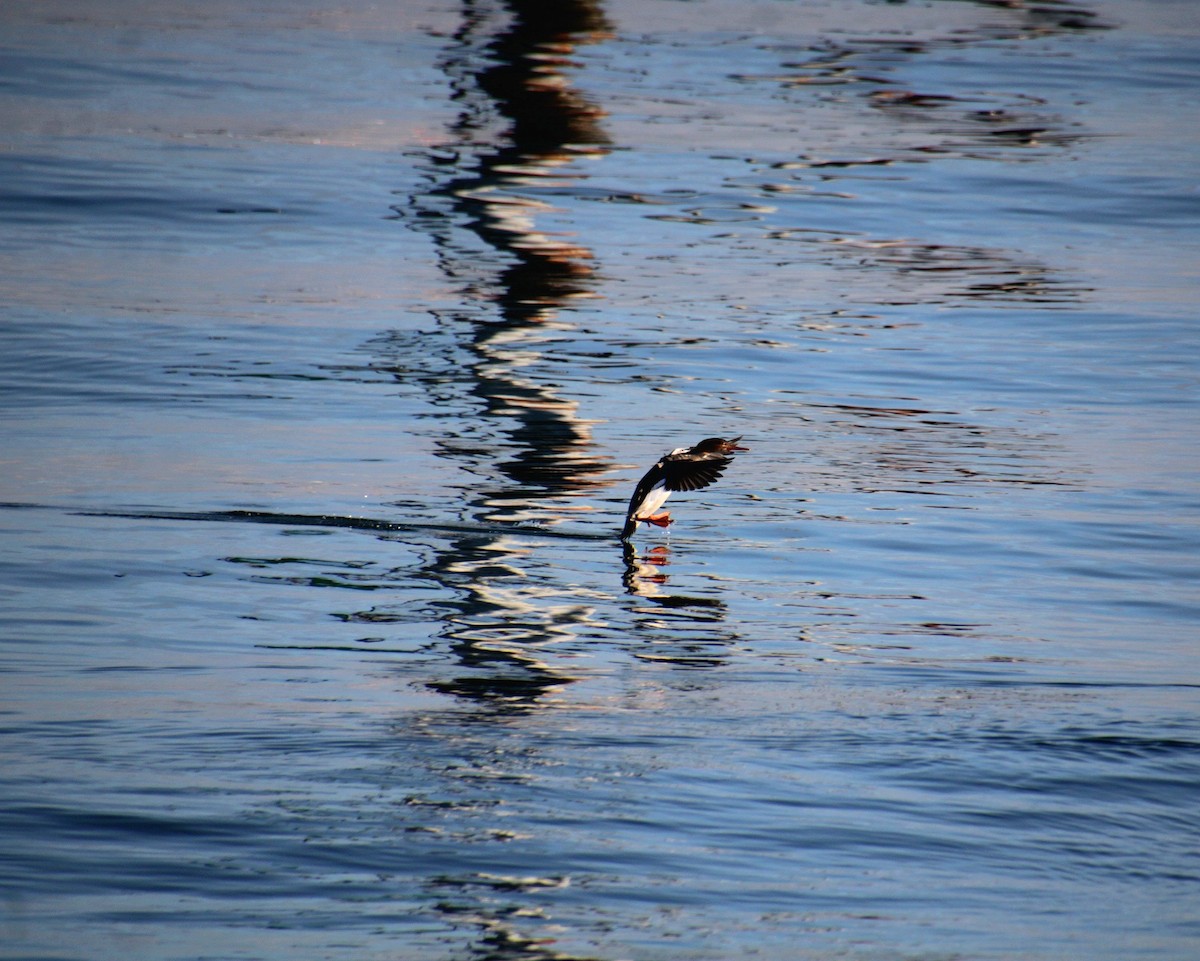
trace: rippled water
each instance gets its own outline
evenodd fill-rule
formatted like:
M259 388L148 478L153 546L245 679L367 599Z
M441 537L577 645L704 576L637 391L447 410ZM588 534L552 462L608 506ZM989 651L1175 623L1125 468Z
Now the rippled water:
M119 0L95 9L54 1L0 10L0 271L2 722L0 956L16 958L691 959L1185 959L1200 940L1197 522L1197 137L1200 20L1187 2L1030 3L644 2L140 5ZM662 451L713 434L744 434L749 447L714 488L672 498L673 528L616 540L631 486Z

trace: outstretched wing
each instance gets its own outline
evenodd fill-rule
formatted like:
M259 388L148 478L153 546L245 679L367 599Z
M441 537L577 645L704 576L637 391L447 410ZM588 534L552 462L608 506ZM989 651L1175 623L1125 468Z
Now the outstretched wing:
M719 478L732 461L731 457L717 453L693 454L684 453L665 457L662 462L664 476L663 483L668 491L690 491L702 489L711 485Z

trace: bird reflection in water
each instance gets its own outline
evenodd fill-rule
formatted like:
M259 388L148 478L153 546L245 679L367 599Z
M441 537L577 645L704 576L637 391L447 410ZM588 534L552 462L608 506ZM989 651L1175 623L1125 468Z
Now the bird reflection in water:
M667 583L669 576L663 569L670 564L668 545L658 545L639 554L633 543L629 541L623 541L623 555L625 568L622 580L628 593L648 597L652 597L661 594L662 586Z
M659 544L640 553L632 542L626 541L622 543L624 567L622 581L627 593L649 600L664 608L702 608L710 612L715 610L724 611L726 607L725 603L717 598L664 593L664 588L668 583L670 576L665 569L671 564L670 547L664 544ZM705 619L711 619L711 613Z

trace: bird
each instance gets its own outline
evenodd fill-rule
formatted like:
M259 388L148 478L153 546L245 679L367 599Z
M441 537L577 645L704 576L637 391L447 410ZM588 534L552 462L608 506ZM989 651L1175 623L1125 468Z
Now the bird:
M750 449L740 445L741 436L728 439L717 437L706 438L692 447L677 448L663 455L639 481L631 498L621 539L626 542L636 531L641 522L665 528L672 522L668 512L655 513L673 492L698 490L709 486L715 482L732 462L732 453Z

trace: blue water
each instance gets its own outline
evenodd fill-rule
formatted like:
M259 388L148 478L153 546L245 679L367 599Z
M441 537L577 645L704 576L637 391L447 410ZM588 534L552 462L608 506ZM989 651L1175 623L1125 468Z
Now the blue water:
M240 959L946 961L1191 959L1200 943L1200 702L1197 370L1199 18L1189 2L1122 0L1092 4L695 2L158 4L111 2L93 10L54 1L0 10L0 641L0 957L28 959ZM616 540L632 485L666 448L742 433L748 446L715 487L672 498L673 527Z

